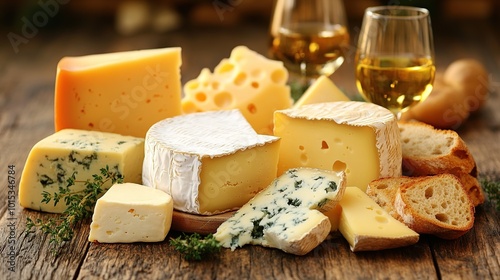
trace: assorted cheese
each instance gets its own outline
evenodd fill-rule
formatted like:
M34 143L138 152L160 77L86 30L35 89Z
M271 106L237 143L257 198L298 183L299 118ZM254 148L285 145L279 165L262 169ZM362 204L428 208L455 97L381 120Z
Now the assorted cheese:
M57 68L55 91L55 131L67 128L102 131L134 136L143 138L151 125L165 118L181 114L181 85L180 78L181 48L164 48L160 49L143 50L73 57L65 57L59 61Z
M67 187L67 179L74 174L77 181L83 181L92 180L94 174L100 174L100 169L108 166L111 170L115 170L124 176L124 182L141 183L142 163L144 156L144 139L135 137L95 131L89 131L70 129L63 129L43 139L34 145L28 156L19 185L19 202L23 207L46 212L61 213L66 209L66 204L62 201L56 205L52 203L42 203L43 192L48 192L52 194L58 192L60 187ZM75 191L83 190L84 184L76 182L71 188ZM105 184L103 188L109 188L111 184Z
M273 136L257 134L248 123L238 109L187 114L163 120L153 125L147 133L145 141L145 155L143 171L143 184L165 191L173 197L175 209L184 212L207 215L229 211L240 207L276 178L279 147L279 138Z
M328 217L320 212L334 208L342 196L345 188L345 175L343 171L335 172L310 168L299 168L289 170L276 179L264 190L258 194L242 207L230 218L221 224L214 236L220 242L222 246L233 250L246 244L255 244L279 249L292 254L303 255L308 253L328 237L331 227Z
M390 215L365 193L358 188L354 187L347 187L343 197L339 203L340 207L339 230L350 245L352 251L369 251L393 248L411 245L417 243L419 239L419 234L412 230L404 224Z
M376 250L409 245L418 241L419 235L389 215L364 193L369 182L380 177L396 177L401 175L401 146L396 119L390 111L374 104L350 101L327 76L321 76L293 106L287 81L288 73L281 62L271 60L240 45L213 70L203 69L197 78L186 83L182 101L180 80L181 48L168 48L62 58L57 67L55 99L55 133L37 143L29 154L19 187L20 206L42 211L60 213L67 207L62 202L57 205L42 203L43 192L54 193L67 184L68 177L75 173L78 181L90 179L106 165L123 175L127 183L103 186L107 192L96 202L88 241L107 243L158 242L165 239L171 227L174 209L187 213L209 215L236 210L235 214L218 228L215 237L224 247L234 249L250 243L275 248L297 255L307 254L325 239L331 231L340 231L349 243L353 251ZM71 187L76 191L84 187L77 184Z
M341 101L351 101L333 82L329 77L322 75L316 80L314 82L294 104L293 107L295 108L299 107L303 105L319 103Z
M282 62L271 60L243 46L238 46L233 49L229 58L222 60L215 68L212 74L209 69L203 69L197 78L186 83L184 87L184 97L182 101L182 109L184 113L188 113L217 110L239 109L258 134L272 135L273 125L273 114L275 110L289 108L292 102L290 89L287 85L288 73Z
M173 211L173 200L169 195L162 191L141 185L132 183L114 184L96 203L90 227L89 241L103 243L157 242L163 241L167 235L171 227Z
M394 177L401 176L402 153L399 132L396 119L390 111L377 105L370 103L350 101L340 101L336 102L312 104L289 109L275 111L275 120L274 135L281 138L278 171L278 176L289 169L301 166L319 168L329 170L346 170L348 186L356 186L363 190L367 188L369 182L380 177Z

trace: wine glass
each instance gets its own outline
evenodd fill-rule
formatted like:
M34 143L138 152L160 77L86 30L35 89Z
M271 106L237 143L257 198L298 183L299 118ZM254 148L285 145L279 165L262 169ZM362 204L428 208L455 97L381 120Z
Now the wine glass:
M344 53L349 45L349 36L344 7L342 0L276 0L270 28L270 57L277 60L283 61L284 65L289 71L291 80L300 83L305 90L315 79L321 75L331 76L344 62Z
M381 6L367 8L364 14L356 54L356 84L359 92L365 100L387 108L399 118L402 112L426 98L432 90L435 73L433 39L429 11L423 8L402 6Z

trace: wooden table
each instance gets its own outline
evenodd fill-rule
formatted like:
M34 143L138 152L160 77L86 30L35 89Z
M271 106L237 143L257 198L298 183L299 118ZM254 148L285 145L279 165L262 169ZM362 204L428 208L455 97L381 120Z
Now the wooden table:
M0 47L0 225L0 278L17 279L280 279L500 279L499 213L489 201L476 209L475 227L459 240L447 241L430 236L422 236L417 245L384 251L352 253L344 239L331 237L308 255L300 257L257 246L247 246L236 251L224 250L218 256L199 262L186 262L166 241L155 244L92 244L88 242L89 220L76 226L76 237L65 246L56 259L49 254L47 237L42 234L24 235L26 217L46 217L50 215L22 209L18 204L16 195L19 181L30 148L38 141L53 132L53 98L56 63L65 55L78 55L155 47L181 46L183 53L182 79L183 83L195 77L203 67L213 68L222 58L227 57L234 46L245 45L266 55L267 31L266 23L217 28L201 27L189 27L164 34L148 33L126 37L117 36L110 25L91 23L84 26L41 27L34 36L18 46L18 53L4 38L9 32L20 33L20 27L0 28L3 38ZM491 75L490 98L486 106L457 130L469 146L482 173L500 173L500 31L496 22L445 22L434 25L437 64L439 72L456 59L468 57L477 59L484 63ZM353 72L353 51L342 67L332 78L340 87L350 94L355 92ZM9 190L8 175L10 170L15 171L14 187ZM359 23L352 23L351 28L354 40L360 27Z

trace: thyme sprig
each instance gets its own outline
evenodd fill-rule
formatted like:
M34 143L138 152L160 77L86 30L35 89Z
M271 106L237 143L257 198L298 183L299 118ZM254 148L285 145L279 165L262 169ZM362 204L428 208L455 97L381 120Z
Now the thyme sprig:
M482 176L480 179L480 183L483 189L486 193L490 202L491 203L496 206L496 210L500 212L500 178L496 177L497 178L492 178L495 176Z
M39 218L34 220L27 216L26 229L26 234L33 233L35 228L48 235L52 253L57 254L59 249L65 241L70 241L74 235L74 228L75 224L83 220L92 216L93 210L98 198L105 190L103 186L109 181L113 184L123 182L123 177L117 170L111 170L108 166L100 169L100 174L94 174L92 180L80 181L75 179L76 173L69 177L65 186L60 186L58 192L53 194L46 191L42 193L43 198L42 203L48 204L53 200L54 206L63 200L67 207L58 218L51 218L45 221ZM73 191L71 187L76 184L84 184L84 189L77 191Z
M185 260L194 260L198 261L209 255L211 255L219 252L221 248L221 244L215 238L213 234L209 234L204 237L197 233L189 234L182 233L182 235L176 238L170 238L170 245L174 247L177 251L183 254Z

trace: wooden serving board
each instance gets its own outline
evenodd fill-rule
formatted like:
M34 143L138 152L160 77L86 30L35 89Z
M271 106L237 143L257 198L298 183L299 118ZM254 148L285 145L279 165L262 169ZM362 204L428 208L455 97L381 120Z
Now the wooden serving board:
M222 223L230 217L235 213L235 211L219 214L206 216L187 213L174 210L171 229L177 231L189 233L193 233L206 234L215 233L220 224Z

